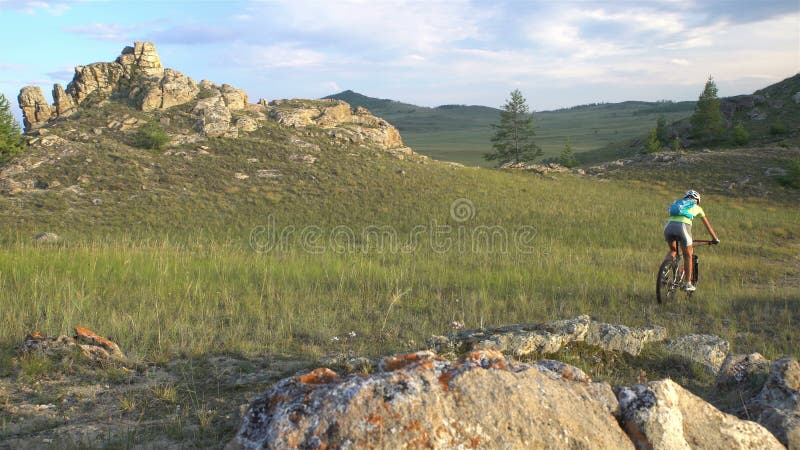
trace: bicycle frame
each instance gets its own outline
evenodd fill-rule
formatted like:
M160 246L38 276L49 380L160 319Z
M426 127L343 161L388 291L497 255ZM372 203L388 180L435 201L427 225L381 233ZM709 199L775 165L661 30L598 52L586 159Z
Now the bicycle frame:
M674 296L676 292L680 290L684 280L684 270L682 262L681 264L682 250L679 241L673 241L677 250L676 257L670 261L668 260L664 261L659 269L659 274L657 282L657 299L659 303ZM693 252L692 263L692 283L696 285L699 278L699 268L697 255ZM713 245L715 241L709 240L695 240L692 245ZM687 292L687 297L691 296L693 292Z

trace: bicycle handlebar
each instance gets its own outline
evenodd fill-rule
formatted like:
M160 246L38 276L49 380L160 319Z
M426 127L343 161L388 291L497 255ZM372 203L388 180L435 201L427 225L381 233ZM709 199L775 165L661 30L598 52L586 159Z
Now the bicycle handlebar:
M693 240L693 243L696 244L703 244L712 245L716 242L713 240Z

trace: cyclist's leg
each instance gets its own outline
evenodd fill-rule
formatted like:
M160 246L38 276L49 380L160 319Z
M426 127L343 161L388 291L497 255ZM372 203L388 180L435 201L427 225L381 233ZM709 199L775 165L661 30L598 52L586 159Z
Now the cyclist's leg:
M692 259L693 251L693 245L686 246L680 246L684 257L684 279L688 284L692 279L692 274L693 268L691 263Z

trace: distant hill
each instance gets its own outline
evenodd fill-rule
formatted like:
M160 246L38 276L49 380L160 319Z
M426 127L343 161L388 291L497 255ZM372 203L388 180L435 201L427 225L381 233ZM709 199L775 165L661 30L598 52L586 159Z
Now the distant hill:
M726 128L721 139L715 142L696 142L691 139L691 127L687 116L670 124L669 138L679 137L684 147L689 148L748 146L796 146L800 144L800 73L757 91L752 94L721 98L720 107ZM608 144L603 147L579 155L579 160L584 163L595 163L633 156L643 151L646 131L640 135ZM744 144L738 144L734 141L732 129L736 124L742 124L749 136L749 141Z
M421 153L439 159L454 161L474 165L488 165L481 156L491 148L490 138L493 131L491 125L498 122L500 109L485 106L465 105L444 105L432 108L404 103L388 99L377 99L348 90L325 98L344 100L354 106L362 106L396 126L401 132L405 143ZM578 153L602 148L611 143L639 136L654 126L659 115L663 113L669 122L690 116L695 102L650 102L630 101L620 103L582 105L553 111L536 112L534 116L538 135L537 142L543 149L546 157L560 154L568 138Z

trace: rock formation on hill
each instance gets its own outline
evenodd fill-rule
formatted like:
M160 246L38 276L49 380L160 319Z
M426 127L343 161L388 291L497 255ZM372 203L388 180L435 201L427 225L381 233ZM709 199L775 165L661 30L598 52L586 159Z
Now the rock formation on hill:
M329 130L329 137L346 142L371 146L407 155L412 151L404 146L398 130L386 121L376 117L363 108L351 108L346 102L330 100L277 100L270 102L263 100L251 105L245 92L227 84L218 85L206 80L198 82L176 70L163 67L154 43L136 42L133 47L125 47L114 62L101 62L76 67L73 79L65 89L57 83L53 88L54 106L48 103L38 86L26 86L21 89L18 100L23 113L26 133L34 132L56 120L72 116L81 108L89 108L110 101L124 102L141 111L147 112L162 111L188 103L195 118L195 130L203 137L237 137L239 133L255 131L262 120L274 120L285 126L297 128L316 127Z

